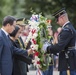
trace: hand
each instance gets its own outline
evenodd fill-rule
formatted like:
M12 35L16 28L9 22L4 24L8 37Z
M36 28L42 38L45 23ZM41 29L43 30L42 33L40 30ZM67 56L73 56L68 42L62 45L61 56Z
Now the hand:
M44 52L47 52L47 47L51 45L47 42L46 41L43 45L42 50L44 50Z
M32 63L35 63L35 60L33 58Z
M28 49L30 50L26 50L28 51L28 55L33 54L33 50L32 49Z

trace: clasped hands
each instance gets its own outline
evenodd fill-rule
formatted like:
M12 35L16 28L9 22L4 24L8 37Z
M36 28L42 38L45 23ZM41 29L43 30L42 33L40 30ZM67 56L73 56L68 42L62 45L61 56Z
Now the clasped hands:
M51 45L50 43L46 42L43 44L42 50L46 53L47 51L47 47ZM29 50L28 48L28 55L33 54L33 51L31 47ZM36 60L32 60L33 64L35 61Z
M31 54L33 54L33 50L31 48L27 50L28 52L28 56Z

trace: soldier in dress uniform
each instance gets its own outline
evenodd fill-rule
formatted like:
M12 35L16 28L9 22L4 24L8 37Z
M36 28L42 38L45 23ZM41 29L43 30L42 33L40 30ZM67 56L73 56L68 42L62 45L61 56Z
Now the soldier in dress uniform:
M70 21L69 22L68 16L65 10L65 8L63 8L61 9L52 15L55 17L55 18L57 22L57 25L58 23L61 27L62 25L62 29L58 36L58 43L56 44L52 44L51 46L47 45L46 46L44 49L45 52L50 53L59 53L59 65L58 70L60 71L60 75L76 75L76 54L75 43L76 39L75 41L76 37L76 35L75 30L73 26Z

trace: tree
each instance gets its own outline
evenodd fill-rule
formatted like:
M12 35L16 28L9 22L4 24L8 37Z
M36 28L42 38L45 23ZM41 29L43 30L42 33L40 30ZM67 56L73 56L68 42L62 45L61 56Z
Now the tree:
M31 8L37 13L41 13L42 11L42 15L43 15L48 18L53 20L55 22L52 22L53 27L56 28L57 28L57 26L54 19L52 15L55 11L61 9L63 7L65 7L70 19L71 22L72 20L72 24L73 22L75 29L76 27L75 23L76 24L75 18L76 20L76 9L75 11L76 1L74 0L0 0L0 25L1 23L1 22L4 16L9 15L15 16L17 18L23 17L28 18L30 18L31 14L30 10L31 12Z

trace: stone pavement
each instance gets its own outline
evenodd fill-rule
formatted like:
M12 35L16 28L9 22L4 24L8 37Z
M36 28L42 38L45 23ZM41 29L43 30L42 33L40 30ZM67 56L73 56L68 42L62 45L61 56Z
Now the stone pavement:
M36 75L36 70L28 70L30 71L26 74L29 75ZM57 71L53 71L53 75L59 75L59 72Z

